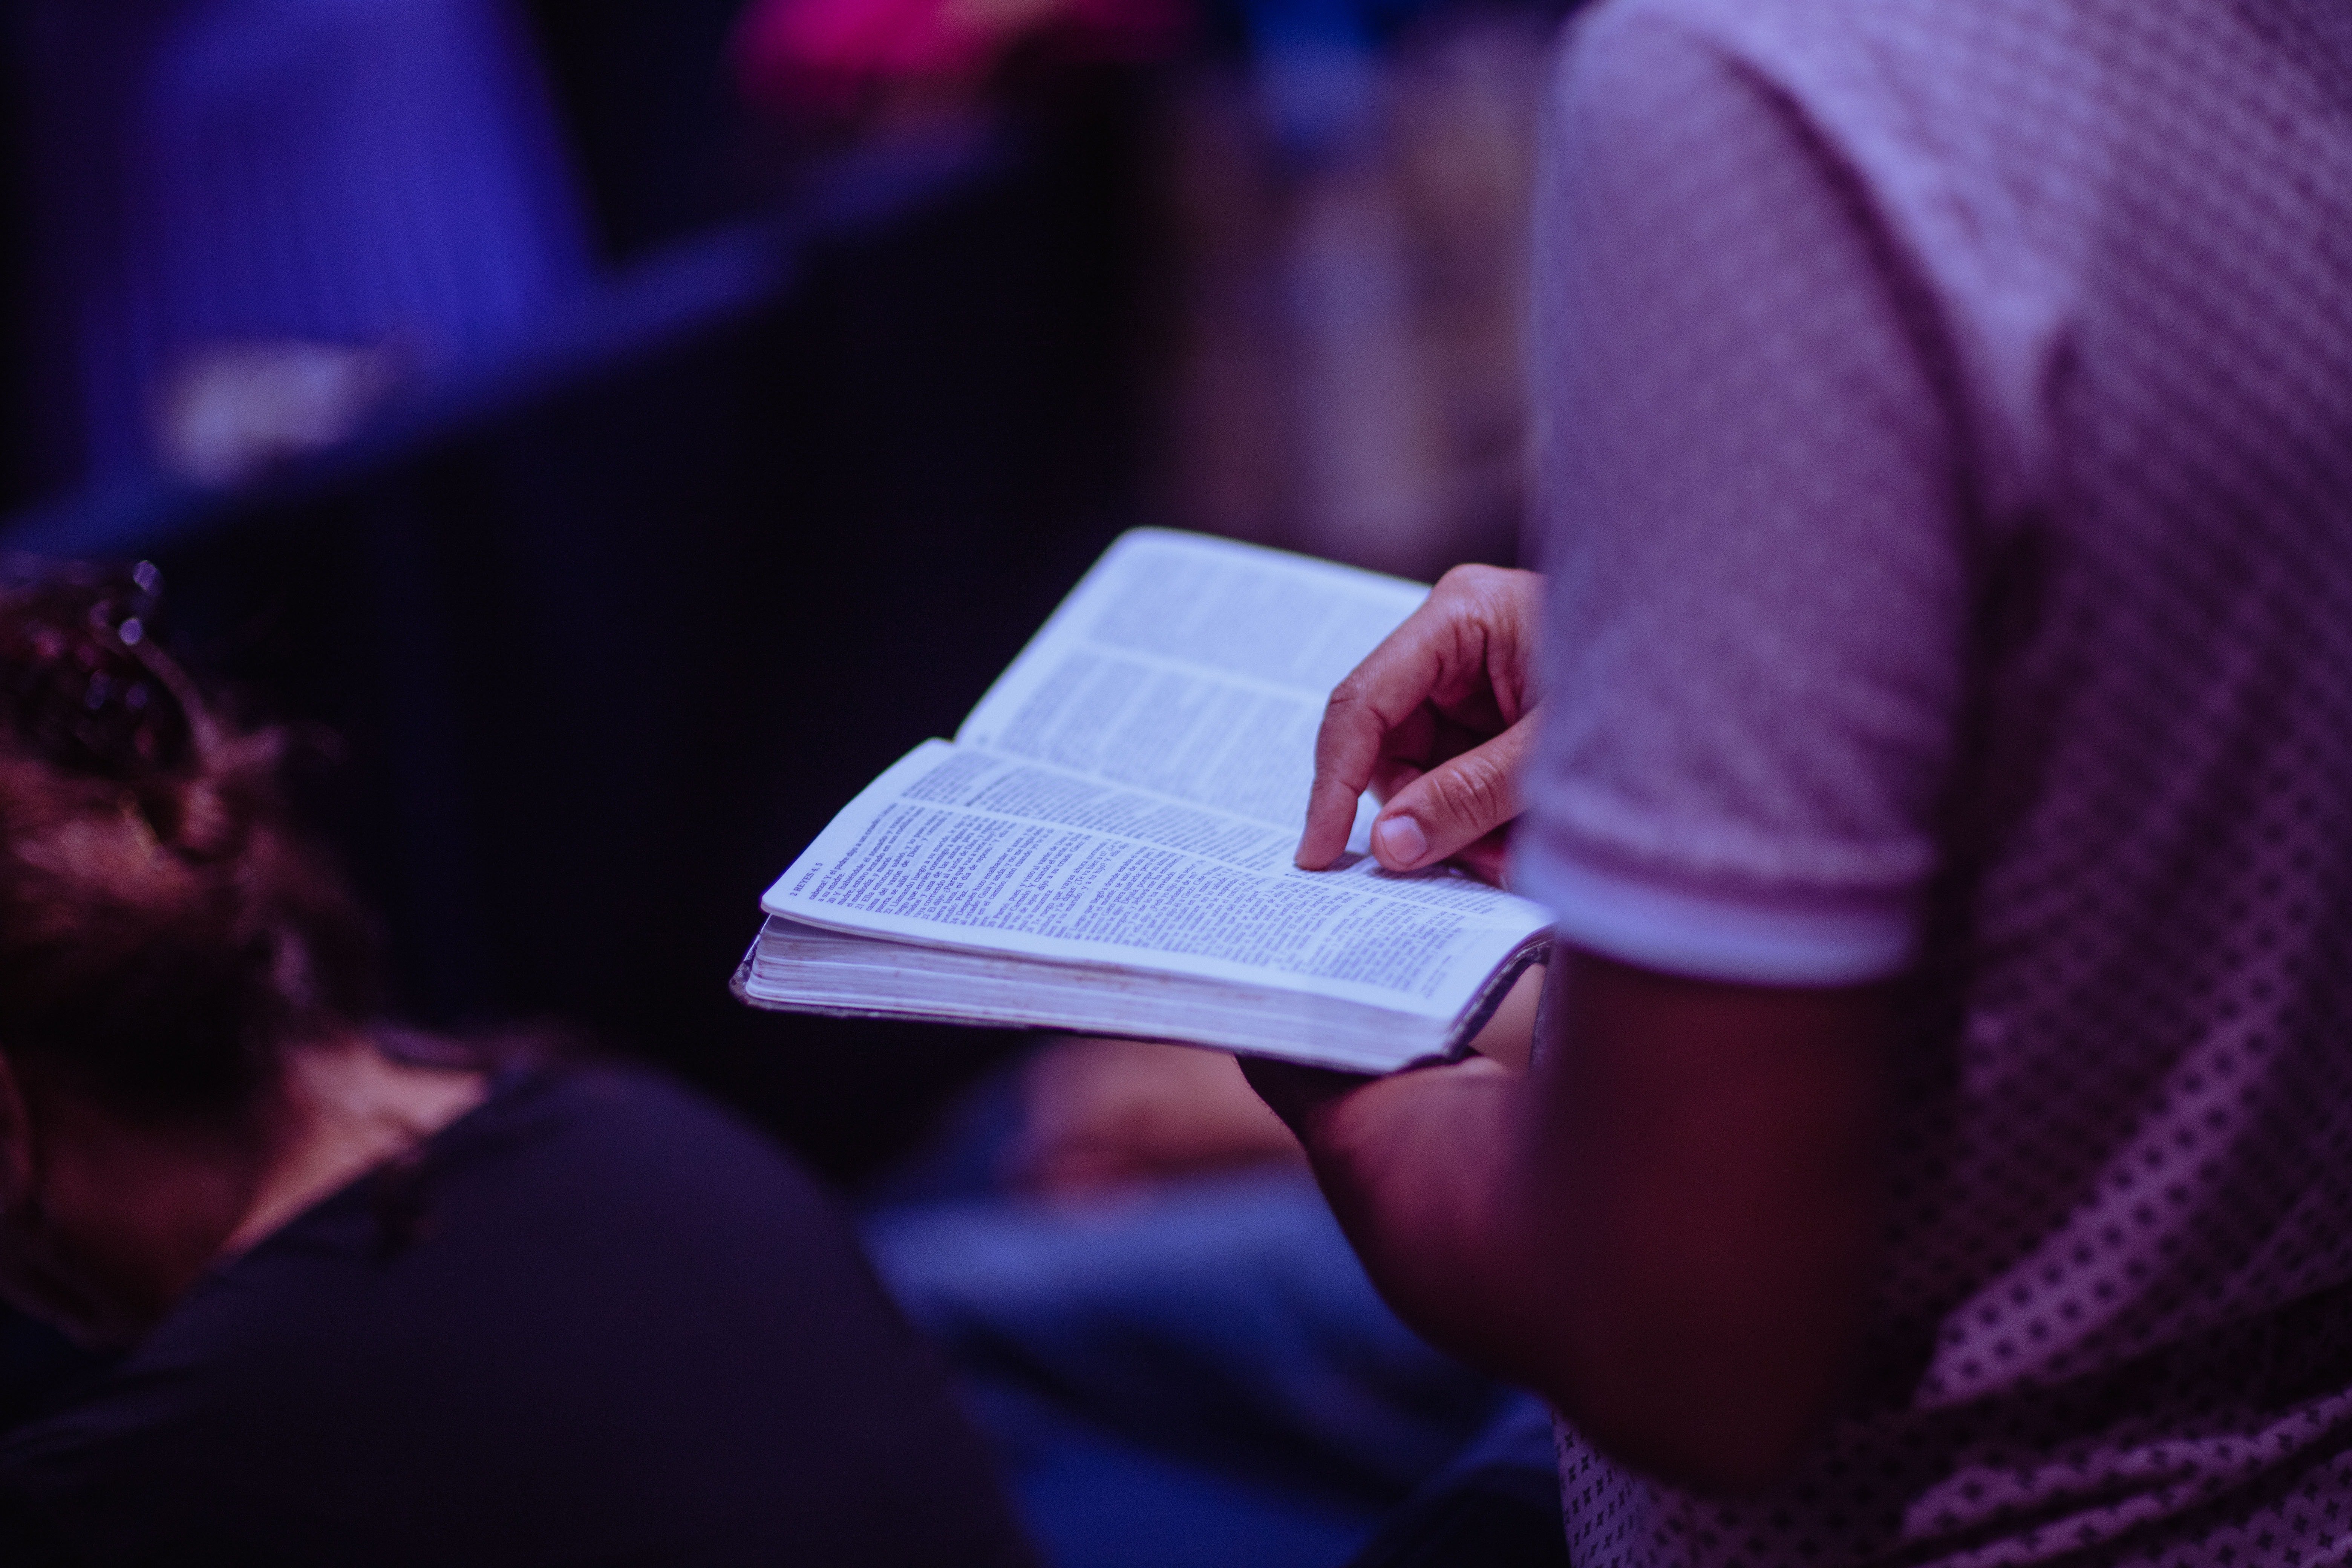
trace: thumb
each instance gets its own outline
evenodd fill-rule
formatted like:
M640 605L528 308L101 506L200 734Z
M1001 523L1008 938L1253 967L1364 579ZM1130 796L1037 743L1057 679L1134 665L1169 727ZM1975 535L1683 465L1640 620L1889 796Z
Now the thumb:
M1381 865L1391 870L1411 870L1444 859L1511 820L1520 810L1518 779L1534 742L1533 711L1501 734L1427 771L1394 795L1382 808L1371 829L1371 847Z

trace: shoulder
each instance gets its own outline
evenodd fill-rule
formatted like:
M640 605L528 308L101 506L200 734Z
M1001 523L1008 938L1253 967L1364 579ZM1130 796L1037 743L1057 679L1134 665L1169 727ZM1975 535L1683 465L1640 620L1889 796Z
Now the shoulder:
M832 1562L816 1542L870 1539L885 1562L966 1560L953 1542L1011 1539L980 1452L932 1360L882 1293L843 1214L782 1147L691 1090L638 1068L592 1067L547 1071L512 1084L435 1139L417 1159L356 1183L211 1277L115 1372L53 1417L0 1441L0 1488L68 1521L78 1540L121 1538L145 1551L164 1527L251 1545L258 1530L319 1545L302 1562L500 1562L490 1543L520 1531L589 1557L596 1541L739 1540L763 1560ZM338 1520L384 1521L373 1554L338 1556Z
M136 1350L55 1414L0 1439L0 1475L30 1476L75 1466L79 1455L167 1452L203 1462L194 1434L243 1427L277 1434L338 1404L352 1409L394 1409L429 1390L438 1399L495 1391L496 1377L467 1386L444 1361L493 1353L508 1370L538 1363L545 1372L684 1325L688 1318L748 1319L753 1296L773 1301L797 1270L817 1317L853 1318L873 1304L852 1229L822 1189L779 1145L693 1090L649 1069L601 1064L520 1073L408 1157L369 1173L202 1279ZM570 1340L547 1341L543 1328L562 1321Z
M2039 136L2080 121L2083 105L2105 101L2095 86L2113 67L2105 59L2119 29L2074 0L1602 0L1570 25L1554 86L1563 95L1650 120L1701 117L1723 99L1758 98L1806 124L1862 173L1876 172L1887 153L1976 164L2021 155Z
M413 1170L386 1173L362 1215L350 1194L341 1215L318 1216L350 1226L381 1226L387 1192L406 1191L424 1221L418 1262L437 1250L443 1269L462 1266L488 1276L539 1266L581 1278L625 1272L635 1264L700 1274L721 1259L745 1279L763 1270L751 1253L782 1267L806 1266L821 1256L845 1274L854 1274L856 1244L845 1216L814 1177L778 1141L701 1092L650 1068L604 1062L534 1071L435 1138Z
M1937 80L1971 81L1993 61L2011 69L2054 66L2091 55L2097 42L2118 28L2102 18L2103 0L1979 0L1959 6L1944 0L1600 0L1574 16L1565 32L1574 52L1608 57L1621 50L1635 53L1670 42L1709 52L1775 79L1822 86L1867 71L1922 90Z
M1555 94L1645 121L1684 121L1728 97L1755 96L1807 127L1831 156L1923 207L1960 198L1992 209L1989 217L2027 227L1973 237L2015 247L2034 229L2082 213L2116 179L2118 151L2150 142L2199 152L2216 139L2245 140L2235 121L2261 117L2263 102L2297 96L2294 79L2346 69L2346 39L2288 25L2293 5L2256 0L2234 7L2197 0L1598 0L1570 23L1555 75ZM1944 239L1965 244L1972 236L1957 225Z
M1968 226L1952 224L1954 210L1979 200L1980 188L2000 184L2004 117L2015 113L2017 80L1980 81L1964 32L1949 5L1902 0L1604 0L1572 21L1558 56L1549 107L1553 177L1583 184L1602 205L1587 210L1588 222L1664 202L1746 212L1746 221L1773 222L1769 191L1792 184L1837 189L1884 231L1908 234L1913 255L1945 253ZM2011 0L1983 0L1996 11Z

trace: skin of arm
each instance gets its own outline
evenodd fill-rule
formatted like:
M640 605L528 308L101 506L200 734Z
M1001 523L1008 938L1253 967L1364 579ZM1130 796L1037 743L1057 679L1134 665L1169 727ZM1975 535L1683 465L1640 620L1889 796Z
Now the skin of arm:
M1882 1226L1889 1014L1884 987L1806 990L1677 977L1563 947L1549 964L1549 997L1527 1072L1478 1059L1371 1080L1263 1061L1244 1064L1252 1083L1299 1136L1338 1217L1390 1304L1436 1344L1549 1399L1605 1452L1669 1480L1714 1489L1751 1490L1785 1473L1832 1405L1864 1329ZM1362 791L1383 799L1371 842L1382 864L1402 871L1453 856L1490 879L1497 873L1539 707L1532 668L1543 582L1532 573L1460 568L1332 694L1317 743L1317 775L1297 860L1317 869L1336 858Z
M1470 1363L1540 1393L1612 1457L1682 1485L1748 1491L1783 1476L1832 1405L1863 1329L1881 1228L1885 1007L1877 989L1802 990L1686 980L1570 951L1556 956L1546 1029L1525 1075L1481 1059L1370 1080L1251 1062L1250 1077L1298 1133L1335 1212L1383 1296L1421 1333Z

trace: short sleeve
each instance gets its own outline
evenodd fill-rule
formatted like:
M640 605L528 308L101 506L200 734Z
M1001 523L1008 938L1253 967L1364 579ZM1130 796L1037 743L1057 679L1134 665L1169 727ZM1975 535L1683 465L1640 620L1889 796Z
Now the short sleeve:
M1555 82L1538 199L1535 361L1544 565L1549 573L1543 730L1517 844L1515 885L1553 910L1561 938L1595 952L1672 972L1769 984L1838 985L1892 975L1911 961L1966 679L1965 486L1934 312L1906 273L1854 147L1809 109L1803 93L1665 6L1601 7L1570 41Z

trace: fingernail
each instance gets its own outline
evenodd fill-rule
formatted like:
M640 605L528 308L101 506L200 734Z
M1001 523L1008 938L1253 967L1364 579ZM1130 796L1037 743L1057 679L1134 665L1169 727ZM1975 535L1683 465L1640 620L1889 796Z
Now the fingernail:
M1373 831L1381 858L1393 865L1408 867L1417 862L1426 851L1425 837L1415 822L1409 816L1396 816L1379 824Z

